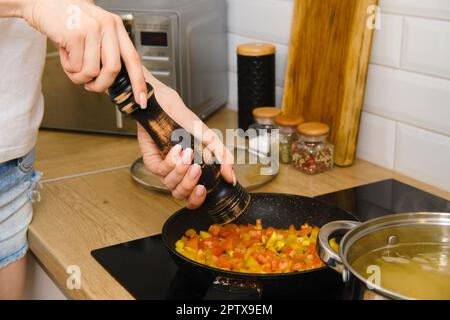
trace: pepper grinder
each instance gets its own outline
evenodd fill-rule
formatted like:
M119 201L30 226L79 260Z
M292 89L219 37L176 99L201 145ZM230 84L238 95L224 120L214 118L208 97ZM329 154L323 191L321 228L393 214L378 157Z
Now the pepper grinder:
M108 90L110 96L113 103L118 107L119 111L134 118L137 122L141 124L150 135L161 152L163 156L166 156L172 147L180 142L172 140L172 133L176 130L181 128L162 108L156 99L153 88L148 82L147 85L148 95L147 108L143 110L136 101L133 94L130 80L124 65L113 84ZM238 182L234 185L227 183L220 173L220 166L214 161L204 161L210 158L204 153L208 150L204 148L192 148L196 152L201 152L202 160L201 166L202 173L199 179L199 183L205 186L207 193L206 199L201 208L210 216L214 223L223 224L229 223L238 217L247 207L250 201L250 196L242 186ZM191 135L192 147L194 140Z

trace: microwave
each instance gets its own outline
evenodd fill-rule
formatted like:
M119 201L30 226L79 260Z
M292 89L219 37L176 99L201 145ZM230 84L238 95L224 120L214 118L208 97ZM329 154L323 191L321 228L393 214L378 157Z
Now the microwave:
M203 120L226 104L228 95L227 65L227 13L226 0L99 0L96 4L122 17L125 27L139 54L143 65L159 80L177 91L187 106ZM74 85L65 75L60 64L58 50L50 41L47 48L46 63L43 76L42 87L45 103L45 109L42 128L136 135L136 125L134 121L117 111L107 95L88 92L81 86Z

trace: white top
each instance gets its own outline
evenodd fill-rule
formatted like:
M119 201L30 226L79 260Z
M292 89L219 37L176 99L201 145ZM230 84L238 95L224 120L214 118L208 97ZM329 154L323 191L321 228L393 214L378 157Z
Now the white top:
M23 156L33 148L36 142L38 130L43 116L43 97L41 91L41 78L45 61L46 47L46 37L32 28L24 20L16 18L0 18L0 163Z

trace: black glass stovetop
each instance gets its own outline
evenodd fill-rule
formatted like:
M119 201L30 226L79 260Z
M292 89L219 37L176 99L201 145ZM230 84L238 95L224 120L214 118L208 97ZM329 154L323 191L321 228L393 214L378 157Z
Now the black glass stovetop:
M207 288L191 282L188 277L179 271L162 242L161 234L91 251L94 258L123 286L137 299L168 299L191 300L202 299L206 292ZM395 180L387 180L323 195L316 198L337 206L348 211L361 221L369 220L380 216L404 212L450 212L450 201L438 197ZM309 297L312 298L339 298L343 287L336 287L335 290L328 290L319 297Z

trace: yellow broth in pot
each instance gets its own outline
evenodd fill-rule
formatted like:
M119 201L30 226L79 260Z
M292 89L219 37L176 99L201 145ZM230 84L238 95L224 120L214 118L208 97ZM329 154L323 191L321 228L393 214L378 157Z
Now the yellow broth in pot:
M450 264L449 260L450 252L450 244L407 244L391 245L367 252L354 260L351 264L355 271L373 283L383 288L412 299L435 299L442 300L450 299Z

